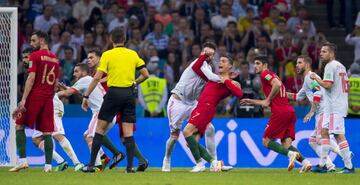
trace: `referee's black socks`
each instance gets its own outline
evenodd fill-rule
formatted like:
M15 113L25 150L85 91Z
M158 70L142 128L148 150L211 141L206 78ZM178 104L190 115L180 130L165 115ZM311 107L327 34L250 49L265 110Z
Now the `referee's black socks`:
M125 137L124 140L124 144L126 148L127 158L127 171L131 171L133 166L133 161L135 145L134 137L132 136L128 137Z
M102 144L102 141L104 136L100 134L96 133L95 132L95 136L94 136L92 145L91 150L91 158L89 166L93 166L95 165L95 161L99 150Z

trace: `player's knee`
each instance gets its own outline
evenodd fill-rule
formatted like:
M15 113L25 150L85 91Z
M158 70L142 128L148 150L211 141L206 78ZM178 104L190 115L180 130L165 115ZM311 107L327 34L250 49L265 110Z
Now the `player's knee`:
M183 135L186 137L188 137L192 135L192 129L188 126L186 126L183 132Z
M213 134L215 131L215 129L213 125L211 124L210 123L206 130L205 134L208 135L209 134Z
M321 130L321 137L324 138L329 138L329 130L324 128Z
M36 138L32 138L32 143L36 146L38 146L41 141L41 138L39 137L34 137Z
M16 130L24 130L25 129L24 125L20 125L16 124L15 127Z
M334 135L336 140L338 143L342 142L346 140L346 138L344 134L338 134Z
M64 135L60 134L55 135L53 136L56 141L60 142L65 138Z
M180 130L177 130L173 132L172 131L170 137L175 140L178 140L180 134Z

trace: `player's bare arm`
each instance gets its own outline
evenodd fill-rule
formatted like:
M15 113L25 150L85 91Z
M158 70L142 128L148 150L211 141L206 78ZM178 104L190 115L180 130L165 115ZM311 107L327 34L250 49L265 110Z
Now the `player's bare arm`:
M135 81L136 84L139 84L146 80L149 76L149 74L148 70L144 67L145 68L141 68L140 71L139 69L140 75Z
M311 79L316 81L318 82L320 86L324 87L326 89L331 89L333 84L330 82L326 82L324 81L314 73L313 72L310 76Z
M36 73L34 72L30 72L28 75L28 77L26 81L25 86L24 92L22 98L22 99L19 104L18 107L20 111L26 111L25 106L26 100L32 88L35 81L36 75Z
M84 93L83 98L82 104L81 106L84 111L87 111L88 105L89 105L88 100L89 95L90 95L95 88L97 84L98 84L101 79L101 76L102 78L104 72L100 70L97 70L97 71L90 84L86 92Z

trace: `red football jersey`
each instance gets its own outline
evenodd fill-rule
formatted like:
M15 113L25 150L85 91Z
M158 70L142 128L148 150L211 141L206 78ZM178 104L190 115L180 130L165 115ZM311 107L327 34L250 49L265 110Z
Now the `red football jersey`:
M271 101L270 105L271 107L271 111L272 113L285 112L294 112L294 109L289 105L287 95L286 97L286 93L284 85L282 84L279 92ZM277 75L272 72L268 70L265 70L261 73L260 78L261 76L262 89L266 96L267 97L268 97L270 93L272 88L271 81L276 78L280 80L281 81Z
M103 82L101 82L102 87L103 87L106 92L108 91L107 81ZM102 78L108 77L107 76L107 74L105 73L103 73ZM94 77L96 73L96 71L94 71L91 76Z
M47 50L39 50L30 54L29 59L29 66L28 73L33 72L36 74L35 81L31 90L30 94L31 96L35 96L47 98L53 98L54 94L54 88L56 80L59 78L59 60L51 51Z

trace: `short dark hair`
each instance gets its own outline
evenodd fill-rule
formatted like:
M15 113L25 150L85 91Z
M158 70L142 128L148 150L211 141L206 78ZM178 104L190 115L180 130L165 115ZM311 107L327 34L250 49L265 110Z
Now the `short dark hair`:
M64 48L64 52L65 50L69 50L73 53L74 53L74 49L73 48L69 46L65 46Z
M126 39L126 32L124 28L120 27L118 27L114 28L111 32L111 38L115 45L116 44L121 44L125 43Z
M334 53L336 57L337 49L337 48L336 44L329 42L325 42L325 44L324 42L322 46L324 46L322 47L327 46L328 47L330 51Z
M267 56L263 55L258 55L260 56L256 56L254 59L254 61L258 60L264 64L266 63L267 65L269 63L268 58Z
M86 71L88 74L90 71L89 66L86 64L83 63L79 63L75 65L75 67L79 67L81 71Z
M34 35L35 35L40 38L43 38L47 44L49 41L49 37L47 33L42 31L36 31L31 34Z
M88 51L88 55L90 53L94 53L96 56L101 57L102 54L101 51L95 48L91 49Z
M300 58L304 59L305 62L310 64L311 66L312 62L312 59L307 55L301 55L297 57Z
M223 57L227 58L230 64L233 65L234 61L230 55L226 54L227 55L221 55L221 57Z
M30 46L29 48L25 48L22 52L22 54L29 54L33 52L34 51Z
M205 42L202 46L202 48L208 47L213 49L216 50L216 46L215 43L211 42Z

